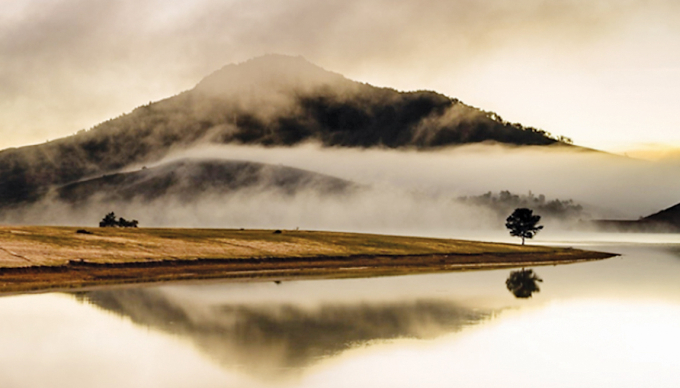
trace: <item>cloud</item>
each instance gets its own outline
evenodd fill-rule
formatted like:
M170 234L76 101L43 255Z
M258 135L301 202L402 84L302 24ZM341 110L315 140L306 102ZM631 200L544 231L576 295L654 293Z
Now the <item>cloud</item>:
M582 46L615 33L633 18L644 15L674 30L671 15L679 14L677 2L640 0L592 2L577 0L544 1L526 0L515 2L458 0L454 1L428 0L395 2L384 0L313 1L309 0L275 1L269 0L195 1L67 0L29 1L7 0L0 14L0 126L6 145L18 145L63 136L118 115L150 100L157 100L192 87L206 74L226 64L273 52L302 55L328 69L351 75L381 74L398 81L402 74L423 78L460 73L489 59L488 55L536 50L564 56L577 55Z

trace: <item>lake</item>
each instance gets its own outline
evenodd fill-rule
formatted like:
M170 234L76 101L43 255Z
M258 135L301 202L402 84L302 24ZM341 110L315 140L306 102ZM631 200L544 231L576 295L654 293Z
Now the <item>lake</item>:
M680 235L574 235L541 243L620 253L621 257L589 263L532 268L543 281L531 299L516 299L504 285L511 270L501 270L362 279L247 283L213 282L141 287L109 288L83 292L7 296L0 298L0 381L3 387L496 387L676 387L680 381Z

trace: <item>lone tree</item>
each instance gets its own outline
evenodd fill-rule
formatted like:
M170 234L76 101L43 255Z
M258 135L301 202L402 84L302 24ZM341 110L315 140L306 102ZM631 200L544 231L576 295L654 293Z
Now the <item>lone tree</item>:
M540 220L540 215L533 215L533 210L526 208L517 208L506 220L506 226L510 231L510 236L522 237L522 246L525 242L525 238L533 238L536 233L544 227L536 225Z

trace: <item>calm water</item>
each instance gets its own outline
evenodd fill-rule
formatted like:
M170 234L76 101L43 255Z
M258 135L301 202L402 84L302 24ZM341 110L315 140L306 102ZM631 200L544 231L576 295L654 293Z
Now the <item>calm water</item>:
M0 387L475 387L676 387L680 382L680 236L669 235L628 237L624 236L578 236L581 242L567 245L621 253L624 257L583 264L533 268L543 280L541 291L528 300L515 299L504 286L509 270L369 279L254 283L216 283L102 290L72 294L23 295L0 298Z

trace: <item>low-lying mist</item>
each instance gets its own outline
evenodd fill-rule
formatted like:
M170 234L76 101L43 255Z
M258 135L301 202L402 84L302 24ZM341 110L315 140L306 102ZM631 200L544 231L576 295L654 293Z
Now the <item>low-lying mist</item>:
M385 184L401 190L455 197L475 195L506 190L520 194L531 192L563 200L572 199L594 211L594 216L629 218L643 216L680 202L680 170L672 163L643 161L576 147L512 147L486 144L444 148L439 150L415 151L368 149L324 148L309 144L291 148L276 148L233 146L213 146L198 148L175 154L174 158L190 156L223 157L278 164L310 170L368 185Z
M343 195L323 195L311 188L305 189L292 194L273 189L259 191L251 189L241 190L224 195L217 195L209 192L191 201L184 201L174 197L145 201L138 199L127 201L104 201L98 196L76 206L57 200L43 202L9 214L5 221L12 223L85 226L95 226L104 215L111 211L125 218L139 220L142 227L242 228L328 230L401 234L438 235L442 230L463 229L482 229L494 224L495 216L491 211L481 208L474 209L456 202L449 197L435 196L419 196L387 186L378 186Z
M474 230L504 231L503 217L490 208L458 199L462 197L507 190L517 194L542 194L551 199L572 200L586 209L586 214L593 218L639 218L680 202L680 172L664 164L645 162L593 151L574 151L567 147L522 147L512 148L493 145L481 145L442 149L438 151L405 151L366 149L326 148L308 144L291 148L273 148L249 146L210 146L181 151L155 165L137 166L127 171L159 166L189 158L243 160L294 167L347 180L358 184L356 189L331 194L310 184L293 191L261 185L223 193L208 189L195 197L168 195L148 201L142 193L130 199L114 200L101 194L75 204L53 199L46 199L29 207L6 212L1 220L5 223L95 226L104 215L111 211L128 219L137 219L142 227L207 227L328 230L455 237ZM545 229L574 228L576 219L563 222L544 216Z

